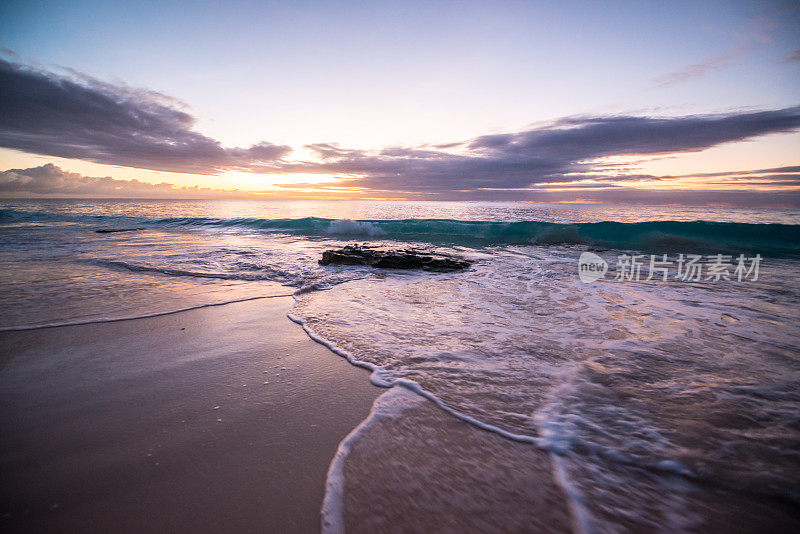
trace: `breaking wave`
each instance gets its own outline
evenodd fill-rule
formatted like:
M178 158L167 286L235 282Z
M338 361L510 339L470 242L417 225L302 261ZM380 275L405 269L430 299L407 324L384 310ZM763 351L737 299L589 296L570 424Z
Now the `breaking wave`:
M390 241L450 244L477 247L500 245L575 245L661 253L680 252L703 253L759 253L766 256L800 258L800 224L762 224L700 221L599 222L563 223L536 221L520 221L512 222L435 219L355 220L311 217L270 219L262 218L214 218L200 217L154 218L122 216L95 216L28 212L6 209L0 211L0 222L10 222L58 219L107 227L143 226L147 228L171 228L182 227L226 229L295 235L308 237L375 238Z

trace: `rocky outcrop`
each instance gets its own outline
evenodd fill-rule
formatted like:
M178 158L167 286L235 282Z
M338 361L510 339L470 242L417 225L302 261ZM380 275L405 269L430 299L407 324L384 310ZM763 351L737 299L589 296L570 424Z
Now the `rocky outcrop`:
M339 250L325 250L318 264L322 265L338 264L343 265L367 265L378 268L395 269L418 269L439 272L449 272L464 269L470 266L471 262L462 258L411 249L397 250L384 250L356 245L347 245Z

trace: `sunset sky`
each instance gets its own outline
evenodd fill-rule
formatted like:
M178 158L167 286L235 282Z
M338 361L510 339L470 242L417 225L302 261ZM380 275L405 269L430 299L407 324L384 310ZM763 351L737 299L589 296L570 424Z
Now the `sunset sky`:
M9 0L0 6L0 197L163 197L366 198L800 206L800 5L792 1L589 2L182 2L169 0L128 2L45 2Z

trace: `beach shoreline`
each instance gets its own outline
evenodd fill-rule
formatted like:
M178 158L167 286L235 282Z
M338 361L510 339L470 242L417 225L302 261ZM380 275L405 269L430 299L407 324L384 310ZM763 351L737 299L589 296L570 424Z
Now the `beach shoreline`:
M30 532L149 531L194 532L248 531L317 532L327 470L341 440L368 415L371 404L384 391L370 384L367 373L313 341L286 317L292 297L275 297L134 320L0 333L0 373L2 497L0 520L4 531Z
M670 229L669 240L697 253L690 236L699 228L718 252L744 234L743 257L756 250L768 213L701 211L711 222L690 222L684 210L647 210L631 219L614 208L596 208L595 215L519 204L448 206L376 202L361 206L278 203L38 202L4 208L0 284L0 529L23 532L263 532L430 532L738 531L751 532L798 530L797 481L798 332L800 291L791 283L800 273L796 254L748 258L752 275L712 278L713 255L705 255L703 280L678 277L681 256L641 253L642 271L628 277L625 250L594 244L519 242L519 232L482 233L487 228L540 229L555 220L591 228L619 227L628 244L642 227ZM319 264L320 256L355 242L427 250L472 261L470 268L448 273ZM609 268L591 284L580 278L581 256L590 251ZM94 229L130 226L132 216L146 230L98 235ZM661 273L646 257L676 263Z

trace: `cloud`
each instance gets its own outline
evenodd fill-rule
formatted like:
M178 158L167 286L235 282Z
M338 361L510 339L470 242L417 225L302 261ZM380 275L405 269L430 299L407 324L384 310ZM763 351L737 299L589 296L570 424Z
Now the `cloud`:
M263 167L260 172L301 173L321 173L339 175L349 186L381 191L401 191L415 193L443 193L471 191L483 189L518 189L544 183L570 183L606 175L611 167L599 160L612 156L651 155L699 151L725 143L750 139L763 135L793 131L800 128L800 106L786 109L675 117L609 116L603 117L569 117L529 130L513 133L487 135L449 146L452 151L397 147L371 151L344 148L332 143L309 145L320 157L319 161L281 162ZM641 175L618 174L613 175L616 181L641 180Z
M800 49L796 49L788 54L785 59L785 62L795 62L800 61Z
M719 69L726 66L747 53L751 47L739 46L726 53L712 56L699 63L691 64L675 71L656 78L652 81L658 86L664 87L685 81L694 78L699 77L711 71Z
M796 173L800 172L800 165L794 165L792 166L775 167L771 168L758 170L749 170L729 172L701 173L686 175L687 176L725 176L734 174L739 175L747 175L771 173Z
M284 191L332 192L364 197L456 199L543 199L549 194L541 186L603 189L610 193L643 181L668 181L678 177L659 177L640 174L633 163L608 163L607 158L617 156L643 156L700 151L722 144L800 129L800 106L783 109L669 117L623 115L566 117L517 132L486 135L462 141L412 147L396 146L373 150L343 147L335 143L317 143L304 146L314 157L308 160L288 161L289 147L264 142L245 148L225 148L218 142L193 130L195 120L184 103L157 92L106 83L74 71L58 75L0 60L0 146L25 152L154 170L206 174L233 170L265 174L323 174L337 177L328 184L304 184ZM81 177L49 165L30 169L5 171L0 188L2 194L125 196L173 196L201 190L178 189L166 184L153 185L133 180ZM749 181L739 176L742 187L764 183L792 185L796 176L777 177L788 171L775 169ZM727 173L725 180L730 182L734 173ZM208 195L233 195L231 191ZM661 190L652 195L669 196Z
M335 184L301 183L284 184L272 190L258 191L225 190L194 187L177 187L168 183L151 184L137 180L123 180L110 177L88 177L65 171L52 164L26 169L13 169L0 172L0 197L28 198L33 197L124 198L222 198L297 199L320 198L365 198L383 198L387 199L563 202L586 201L604 203L705 205L718 203L751 207L759 206L770 207L782 206L800 208L800 178L795 167L741 171L729 173L708 173L710 177L730 178L706 183L706 189L672 189L648 190L629 186L637 180L667 181L686 176L661 176L637 175L630 180L627 176L617 183L611 181L586 183L582 182L548 183L522 188L483 188L459 191L420 191L416 192L355 190ZM712 188L718 183L735 187L722 190ZM767 186L768 190L754 190L749 188L754 185ZM739 179L746 180L736 188ZM795 186L789 189L780 189L786 186ZM685 175L692 177L705 175Z
M728 142L746 139L770 133L785 132L800 128L800 106L780 110L662 118L633 116L579 117L561 119L552 125L520 133L480 137L470 142L470 148L509 155L535 155L551 158L567 158L572 160L614 155L656 154L698 151Z
M215 174L221 170L242 168L279 159L290 151L289 147L263 143L247 148L224 148L219 142L192 130L195 119L185 111L185 105L160 93L105 83L74 71L68 71L68 75L59 75L0 60L0 146L38 154L155 170L204 174Z
M136 180L124 180L107 177L88 177L75 173L67 172L52 164L47 164L42 166L25 169L12 169L0 172L0 196L9 197L27 197L35 195L72 197L167 198L180 198L199 197L206 198L229 197L233 192L194 187L179 188L167 183L152 184Z

